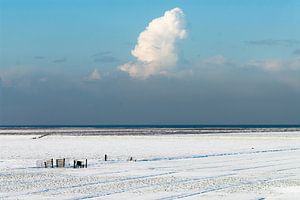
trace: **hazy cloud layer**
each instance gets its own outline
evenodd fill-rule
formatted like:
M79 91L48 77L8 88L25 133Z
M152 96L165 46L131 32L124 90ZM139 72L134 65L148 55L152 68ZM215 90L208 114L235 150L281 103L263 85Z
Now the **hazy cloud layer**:
M256 68L262 70L271 72L282 71L291 72L291 73L295 71L300 71L300 58L290 58L282 59L276 58L256 59L241 61L234 60L230 60L224 56L222 55L215 55L217 56L213 56L206 58L202 59L198 62L194 63L192 69L195 69L195 67L199 67L204 66L208 67L213 66L219 66L225 69L225 70L233 67L238 70L248 68ZM209 68L215 70L217 69L215 68Z
M253 40L245 41L245 43L250 45L267 46L291 46L300 44L300 41L295 39L266 39L262 40Z
M229 59L222 55L217 55L206 58L203 58L192 63L190 68L180 72L182 78L187 79L193 77L204 79L203 74L207 79L209 76L210 81L217 81L221 78L237 78L231 75L234 74L245 78L249 76L248 72L255 75L253 80L248 82L249 86L255 82L256 77L264 76L269 78L288 87L290 87L300 92L300 58L287 58L283 59L277 58L255 59L249 60L239 60ZM223 86L226 87L226 84Z
M70 81L63 76L58 79L49 78L49 81L42 84L34 84L29 88L4 87L0 89L2 116L1 124L152 124L188 123L201 124L211 124L226 123L230 124L247 123L299 123L299 108L300 92L273 79L273 75L258 73L254 70L240 72L228 71L217 76L203 71L196 76L185 80L180 79L156 77L142 81L127 78L123 76L113 79L103 79L103 84L82 84L80 79L78 83Z
M277 71L286 70L291 71L300 70L300 59L284 59L286 60L280 59L267 59L263 60L255 60L249 61L249 62L245 64L249 66L260 67L268 71Z
M285 70L269 74L262 66L266 63L262 60L254 65L245 68L248 61L232 61L224 55L218 55L198 60L199 68L196 67L196 63L192 63L194 72L188 77L189 68L185 73L180 71L183 76L179 78L171 76L167 78L158 76L142 81L134 79L129 79L122 73L115 73L111 76L101 76L105 71L100 73L98 69L86 70L86 79L82 80L82 74L59 73L40 73L37 68L31 70L23 65L9 70L0 70L0 76L4 78L0 89L2 112L2 124L22 123L27 124L37 123L42 124L112 124L179 123L266 123L299 123L299 112L300 88L299 71ZM101 84L97 84L99 79L101 79Z
M137 43L135 47L131 52L136 59L136 61L127 63L119 67L120 70L128 73L132 77L143 79L145 79L152 75L163 74L167 74L172 67L176 65L178 58L176 47L176 43L178 39L182 39L186 37L187 33L185 27L184 15L183 11L179 8L175 8L165 12L163 16L155 19L151 21L144 31L139 35Z
M26 88L30 89L34 84L48 81L48 79L45 75L45 74L40 71L39 71L37 67L35 67L24 65L18 65L5 69L1 69L0 67L0 77L2 84L2 86L8 87L21 88Z

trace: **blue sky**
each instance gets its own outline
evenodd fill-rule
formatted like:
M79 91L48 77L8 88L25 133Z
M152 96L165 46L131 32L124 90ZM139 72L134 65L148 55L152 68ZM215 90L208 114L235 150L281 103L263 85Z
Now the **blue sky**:
M134 1L54 0L32 1L0 0L0 101L0 124L170 124L180 124L184 123L203 124L276 123L300 123L300 75L300 2L295 0L232 0ZM144 47L145 41L137 42L140 35L153 19L161 18L168 21L164 13L175 8L181 9L173 15L183 16L170 22L183 22L183 25L177 28L188 33L183 37L176 35L170 39L163 39L172 34L167 29L164 36L152 38L151 28L146 34L154 40L159 39L158 45L168 43L176 49L170 51L166 58L154 58L156 63L145 63L143 59L148 59L140 49L135 50L139 56L134 56L131 52L137 46ZM176 58L169 62L165 61L171 56ZM163 22L156 25L163 30ZM120 70L127 63L129 68Z

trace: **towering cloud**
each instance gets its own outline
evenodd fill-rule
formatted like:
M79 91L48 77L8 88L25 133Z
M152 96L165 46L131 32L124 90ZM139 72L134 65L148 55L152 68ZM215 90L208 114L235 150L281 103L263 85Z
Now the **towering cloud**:
M152 75L163 74L167 74L171 67L176 65L178 59L176 47L176 43L178 39L182 39L186 37L186 31L185 26L184 15L183 11L179 8L175 8L165 12L163 16L155 19L151 21L144 31L140 33L137 43L135 47L131 52L134 57L136 57L136 61L127 63L120 66L119 69L123 71L128 73L132 77L143 79L145 79Z

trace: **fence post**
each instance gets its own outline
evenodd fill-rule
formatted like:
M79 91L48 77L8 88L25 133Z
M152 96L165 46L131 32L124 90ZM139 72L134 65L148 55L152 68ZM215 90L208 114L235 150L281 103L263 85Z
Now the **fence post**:
M51 160L51 167L53 168L54 167L53 164L53 157Z
M107 161L107 155L105 154L104 160Z
M87 160L86 158L85 168L87 168Z

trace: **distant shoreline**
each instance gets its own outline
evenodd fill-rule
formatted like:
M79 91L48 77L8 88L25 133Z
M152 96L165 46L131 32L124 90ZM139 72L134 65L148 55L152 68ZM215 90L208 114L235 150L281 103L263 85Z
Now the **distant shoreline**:
M149 124L139 125L131 124L125 125L127 124L121 125L123 124L117 125L96 125L90 124L92 125L0 125L0 129L9 128L21 128L26 129L28 128L33 129L37 129L41 128L46 129L52 128L50 129L57 128L97 128L102 129L109 128L113 129L114 128L118 129L119 128L134 128L138 129L149 128L190 128L194 129L198 128L200 129L204 128L211 129L219 128L226 129L241 129L262 128L300 128L300 124L214 124L210 125L188 124Z
M63 135L78 136L115 135L113 136L122 135L180 135L193 134L197 135L206 134L220 134L243 133L257 133L262 132L266 133L271 132L300 132L300 126L284 127L232 127L199 127L197 128L189 127L133 127L129 126L125 127L114 126L113 128L101 126L101 127L80 126L60 127L62 126L48 127L50 126L44 127L37 126L31 127L19 127L13 126L15 127L0 127L0 135Z

